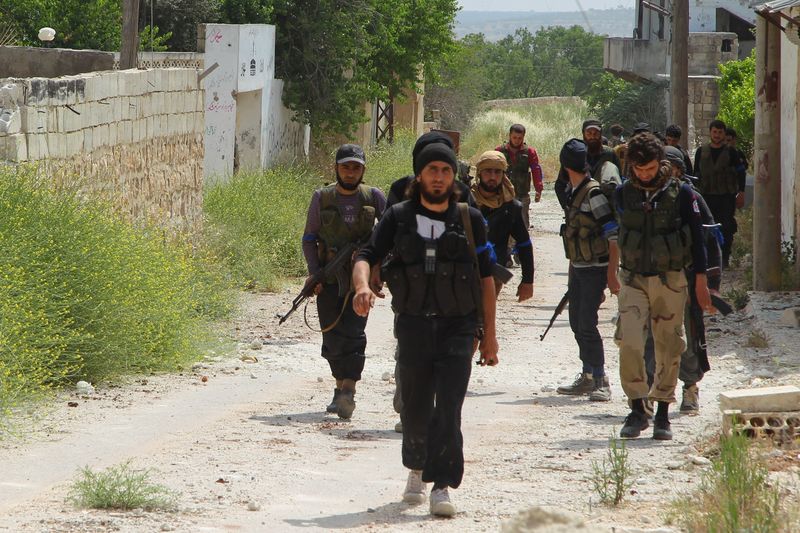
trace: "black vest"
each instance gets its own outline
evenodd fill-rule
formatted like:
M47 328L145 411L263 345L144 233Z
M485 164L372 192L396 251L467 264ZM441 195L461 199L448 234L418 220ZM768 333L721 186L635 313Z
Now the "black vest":
M417 202L405 201L394 207L398 222L391 259L382 269L382 277L386 282L392 294L392 306L395 312L412 315L432 315L446 317L465 316L477 310L481 295L477 266L455 203L450 203L446 217L445 230L439 238L434 240L425 239L417 233L416 210ZM429 250L435 250L435 259L429 260L426 273L426 254Z

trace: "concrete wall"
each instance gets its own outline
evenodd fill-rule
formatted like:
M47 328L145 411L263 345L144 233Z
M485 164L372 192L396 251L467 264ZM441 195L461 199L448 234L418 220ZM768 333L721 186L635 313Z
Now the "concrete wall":
M667 61L668 47L668 42L659 40L647 40L624 38L607 38L604 42L604 65L605 69L629 81L656 81L668 71Z
M794 239L795 245L800 244L800 175L800 163L798 159L800 152L798 130L800 123L797 100L800 96L798 81L800 73L799 47L793 44L782 33L781 44L781 118L781 197L782 201L781 206L782 240L786 241ZM800 16L800 8L795 8L789 14L793 17Z
M14 77L18 78L35 77L55 78L55 77L107 70L112 68L114 57L113 53L88 50L76 50L52 48L0 46L0 79Z
M133 220L154 222L168 229L192 230L201 222L203 137L203 96L195 70L180 69L110 71L54 79L38 78L0 80L0 161L36 163L56 181L79 180L84 189L108 199Z
M764 3L764 0L693 0L690 4L690 32L711 32L718 31L717 18L717 9L723 9L731 13L739 18L752 24L755 24L755 14L753 6Z
M736 33L724 32L715 32L711 33L689 33L689 75L702 75L719 74L718 64L738 59L738 39Z
M140 52L138 55L138 67L146 69L155 68L186 68L203 69L204 58L202 53L188 52ZM113 69L119 69L120 54L115 51Z
M208 24L202 30L203 39L204 66L209 72L203 81L205 92L205 145L204 170L206 178L215 177L224 179L240 169L267 167L277 162L304 158L308 156L310 132L307 126L292 121L292 113L282 105L283 82L274 78L275 27L271 25L242 25Z
M687 140L690 151L709 141L709 123L715 119L719 109L719 92L717 84L718 76L690 76L688 88L688 102L689 131Z

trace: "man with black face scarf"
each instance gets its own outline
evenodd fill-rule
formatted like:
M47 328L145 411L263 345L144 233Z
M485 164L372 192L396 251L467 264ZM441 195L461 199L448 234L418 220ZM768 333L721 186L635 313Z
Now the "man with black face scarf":
M310 276L316 273L335 256L338 250L350 243L364 241L371 233L376 220L380 218L386 206L386 199L379 189L362 184L365 168L365 155L361 146L346 144L337 149L335 169L336 182L315 191L312 196L303 237L303 250ZM360 380L365 358L366 337L365 333L366 319L355 314L350 304L352 293L349 286L340 288L335 277L316 286L317 303L320 326L323 332L322 355L328 362L336 382L333 399L326 409L328 413L337 413L340 418L349 419L355 407L354 395L356 382Z

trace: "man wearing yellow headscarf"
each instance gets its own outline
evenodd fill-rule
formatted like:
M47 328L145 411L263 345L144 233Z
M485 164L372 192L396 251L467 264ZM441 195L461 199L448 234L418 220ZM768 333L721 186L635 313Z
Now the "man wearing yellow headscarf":
M515 189L506 174L507 160L500 151L486 151L480 157L477 163L477 178L471 188L476 203L488 224L487 240L493 245L497 263L504 266L508 260L509 250L508 245L510 236L516 240L515 250L518 254L522 272L522 278L516 293L519 302L529 299L533 296L533 285L534 265L533 250L527 226L522 215L523 207L521 202L515 198ZM498 296L503 283L495 277L495 286Z

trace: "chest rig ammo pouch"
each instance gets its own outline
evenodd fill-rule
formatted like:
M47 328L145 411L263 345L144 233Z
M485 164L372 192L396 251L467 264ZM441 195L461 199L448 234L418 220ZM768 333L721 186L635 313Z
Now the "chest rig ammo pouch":
M371 188L365 185L359 185L357 194L359 198L360 207L355 222L349 225L343 219L336 200L336 185L329 185L320 190L320 211L321 227L319 233L318 253L321 265L323 266L333 259L341 248L350 243L364 241L371 234L376 218L376 212ZM330 279L326 278L325 283L333 283L337 281L334 275ZM347 261L345 266L348 270L352 267L351 262Z
M623 212L620 218L619 243L622 268L635 273L646 274L659 274L664 272L681 270L691 263L691 233L688 225L684 225L681 219L679 203L680 183L672 178L670 185L650 201L643 201L642 192L634 187L630 181L625 184L622 191Z
M700 181L701 192L705 195L711 195L734 194L738 193L738 185L735 172L731 165L730 150L727 148L723 148L717 158L716 162L714 162L711 151L711 146L707 144L702 146L700 161L700 167L702 178Z
M566 223L561 226L561 233L566 256L571 261L581 263L587 263L604 262L608 260L609 252L607 239L603 235L602 228L591 215L581 211L581 206L592 190L600 188L599 184L595 180L591 180L574 194L566 210Z
M412 315L454 317L465 316L477 310L481 298L477 264L463 225L460 220L457 205L452 203L448 211L445 230L438 239L424 238L417 233L415 202L408 201L400 204L396 211L398 221L392 258L382 269L382 277L386 282L392 294L392 306L395 312Z
M530 194L531 182L529 152L529 146L524 143L517 152L513 163L511 156L511 148L507 142L502 147L502 152L505 156L509 166L507 172L508 176L514 187L516 197L522 197Z

